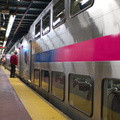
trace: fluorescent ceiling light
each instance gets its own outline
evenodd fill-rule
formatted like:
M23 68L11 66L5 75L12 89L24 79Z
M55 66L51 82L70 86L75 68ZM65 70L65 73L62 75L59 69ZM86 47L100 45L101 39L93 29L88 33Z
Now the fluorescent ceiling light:
M3 46L4 48L5 46L7 42L8 41L4 41Z
M0 27L1 32L2 31L3 31L7 30L3 27Z
M14 21L16 16L14 15L10 15L10 16L7 28L6 35L4 35L8 38L9 35Z
M3 18L5 21L5 14L3 14Z
M3 49L2 52L3 55L5 49Z

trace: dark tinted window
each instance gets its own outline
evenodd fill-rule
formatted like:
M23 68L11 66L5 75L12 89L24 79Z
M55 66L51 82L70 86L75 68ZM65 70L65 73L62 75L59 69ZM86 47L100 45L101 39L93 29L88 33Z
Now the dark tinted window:
M50 11L43 17L42 30L43 35L48 33L50 30Z
M52 94L54 95L62 100L64 99L65 87L65 77L63 72L58 72L54 71L53 73L52 71Z
M34 69L34 83L35 85L40 86L40 70L38 69Z
M65 19L65 11L64 4L64 0L59 0L58 3L55 4L53 8L53 27L56 27L63 23L64 23Z
M92 105L93 99L92 101L93 93L93 89L92 78L90 76L82 75L74 74L70 74L69 79L69 101L70 105L71 105L76 108L80 110L81 111L82 111L87 114L90 115L92 114Z
M45 70L42 70L41 73L42 86L43 89L48 92L49 90L49 84L50 80L49 82L50 78L49 71Z
M40 36L41 34L40 29L41 25L39 24L42 22L38 22L35 26L35 38L41 37Z
M102 88L103 97L102 114L103 120L120 120L120 80L112 79L105 79L103 82L103 90Z
M79 12L80 12L86 9L92 5L93 4L93 0L71 0L70 11L70 13L72 16Z

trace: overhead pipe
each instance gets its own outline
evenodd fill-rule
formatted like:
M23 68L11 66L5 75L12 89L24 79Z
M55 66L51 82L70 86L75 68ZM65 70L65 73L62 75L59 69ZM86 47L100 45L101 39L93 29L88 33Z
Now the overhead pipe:
M23 16L16 29L11 40L9 42L6 48L9 46L12 41L12 40L14 37L14 36L19 28L22 22L28 11L33 3L34 0L31 0L30 3L27 8Z

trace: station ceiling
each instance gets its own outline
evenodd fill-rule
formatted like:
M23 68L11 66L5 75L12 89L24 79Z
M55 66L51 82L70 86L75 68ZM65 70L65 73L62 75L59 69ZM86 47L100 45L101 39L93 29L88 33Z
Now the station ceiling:
M23 35L27 34L28 31L30 27L33 22L38 16L52 0L0 0L0 47L2 47L5 40L6 42L7 40L6 47L6 51L10 49L18 39L20 39ZM7 39L5 36L6 32L8 23L9 21L10 15L16 15L15 20L12 27L11 31Z

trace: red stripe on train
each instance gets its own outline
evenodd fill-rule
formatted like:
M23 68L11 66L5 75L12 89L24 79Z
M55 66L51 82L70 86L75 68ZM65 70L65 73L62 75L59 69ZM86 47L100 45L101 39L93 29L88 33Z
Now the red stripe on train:
M61 62L84 61L113 61L120 60L120 34L116 35L111 35L102 37L89 40L81 42L67 46L59 48L55 50L55 54L54 58L56 62Z

